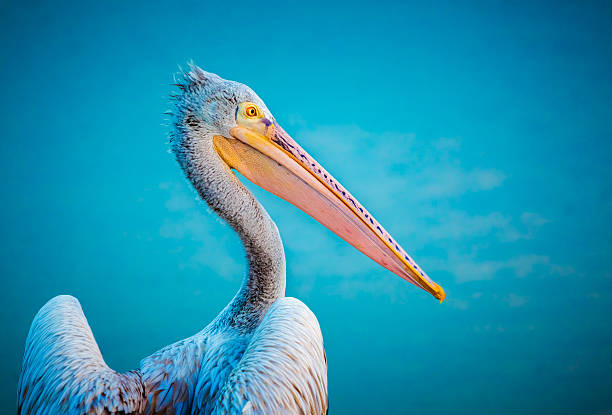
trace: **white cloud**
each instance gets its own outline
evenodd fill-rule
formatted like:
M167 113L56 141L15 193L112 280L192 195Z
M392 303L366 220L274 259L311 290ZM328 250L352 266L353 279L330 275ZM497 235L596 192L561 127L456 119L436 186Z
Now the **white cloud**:
M469 308L469 303L468 301L454 298L451 298L447 300L448 304L452 307L461 310L465 310Z
M540 216L539 214L531 212L525 212L521 215L521 219L523 223L527 226L531 228L537 228L549 222L550 221Z
M482 167L470 169L462 168L451 153L460 148L460 140L453 138L443 138L430 142L416 139L413 134L396 132L371 133L354 126L337 126L298 131L296 135L305 148L335 175L339 173L333 167L337 167L340 173L349 172L337 176L357 177L359 182L368 185L369 190L380 195L384 193L391 195L398 192L407 193L411 200L435 199L456 197L469 192L485 191L501 186L506 176L497 169ZM324 150L330 147L329 143L333 143L333 154Z
M505 216L499 212L493 212L487 215L481 216L477 215L471 216L462 211L450 211L438 218L438 222L430 225L427 230L428 237L435 239L463 239L478 236L486 236L493 232L497 232L505 235L508 231L515 232L510 226L511 218Z
M465 240L469 238L483 237L492 235L502 242L514 242L521 239L533 239L539 227L549 222L537 214L531 213L523 213L521 217L521 223L517 224L513 218L500 212L492 212L486 215L470 215L466 212L458 210L438 208L436 217L431 218L427 228L427 237L436 240Z
M182 252L182 244L180 248L181 252L179 262L179 268L206 268L228 280L240 280L244 274L244 254L242 248L238 244L238 238L226 232L220 232L226 224L207 208L205 204L197 198L196 193L185 184L173 183L161 183L159 188L170 193L166 205L171 214L169 218L165 219L159 231L160 235L164 238L191 241L196 243L187 244L190 248L189 252Z
M505 179L505 175L500 171L493 169L478 169L466 170L457 166L441 164L443 165L432 166L417 174L414 178L416 195L422 199L434 199L457 197L469 192L474 192L490 190L500 186Z
M506 301L511 308L520 307L521 307L527 303L529 299L529 297L525 296L520 296L513 293L511 293L503 300Z
M526 255L522 255L500 260L478 260L474 254L466 255L450 254L446 260L437 259L428 261L430 270L443 270L452 273L458 283L462 283L472 281L477 281L490 280L496 277L500 272L505 271L512 273L515 277L522 278L526 277L539 269L543 275L567 275L574 271L551 263L549 256L530 254Z
M457 138L452 138L442 137L434 142L433 145L437 151L452 151L460 149L461 141Z

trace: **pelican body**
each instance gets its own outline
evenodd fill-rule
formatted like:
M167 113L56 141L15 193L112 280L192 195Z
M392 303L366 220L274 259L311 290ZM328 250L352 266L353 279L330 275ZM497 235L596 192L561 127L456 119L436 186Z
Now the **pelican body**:
M246 254L248 270L236 295L214 320L197 334L168 346L142 360L139 369L125 373L115 372L106 365L78 301L71 296L58 296L46 303L35 317L28 334L18 388L18 414L325 414L328 408L327 367L321 331L315 315L298 299L285 297L286 269L283 245L277 228L263 207L237 178L234 171L238 171L250 181L295 205L387 269L442 300L444 291L427 276L363 206L281 128L263 102L249 87L193 67L182 73L174 103L171 143L174 154L187 177L209 207L231 226L241 238Z

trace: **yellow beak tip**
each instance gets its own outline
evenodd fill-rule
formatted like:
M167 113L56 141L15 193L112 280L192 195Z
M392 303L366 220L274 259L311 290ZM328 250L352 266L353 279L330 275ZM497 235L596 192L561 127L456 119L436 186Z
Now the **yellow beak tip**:
M445 293L442 287L436 284L436 291L434 295L436 298L440 300L440 304L441 303L444 301L445 297Z

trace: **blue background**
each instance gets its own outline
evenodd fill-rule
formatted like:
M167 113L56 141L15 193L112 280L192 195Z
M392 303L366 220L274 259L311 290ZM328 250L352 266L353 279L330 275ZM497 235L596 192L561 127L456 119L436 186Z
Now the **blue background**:
M279 226L288 255L288 294L302 299L320 319L329 361L330 413L513 414L519 413L612 414L612 145L612 10L609 2L429 2L404 4L382 1L367 3L304 2L296 4L254 1L242 3L73 3L52 2L38 6L3 3L0 20L2 89L0 107L2 129L0 243L2 351L0 355L0 412L14 413L17 381L27 329L36 311L52 296L64 293L78 296L109 366L119 370L135 368L141 358L204 327L231 298L240 283L245 264L238 238L199 202L168 150L165 117L173 74L190 59L207 70L250 85L260 95L285 129L354 193L446 291L447 299L443 304L373 263L294 207L250 185Z

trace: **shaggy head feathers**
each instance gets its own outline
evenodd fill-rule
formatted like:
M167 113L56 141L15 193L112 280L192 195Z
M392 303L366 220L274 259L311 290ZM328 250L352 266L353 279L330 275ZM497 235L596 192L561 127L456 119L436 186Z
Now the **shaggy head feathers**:
M273 120L272 116L262 100L248 86L234 81L226 80L213 73L206 72L197 66L190 64L189 70L177 74L175 85L181 92L172 96L173 106L172 112L174 130L171 134L171 142L175 151L193 136L190 132L202 133L212 135L222 135L229 138L229 130L236 126L235 114L239 103L247 101L255 103L265 114L268 119Z

